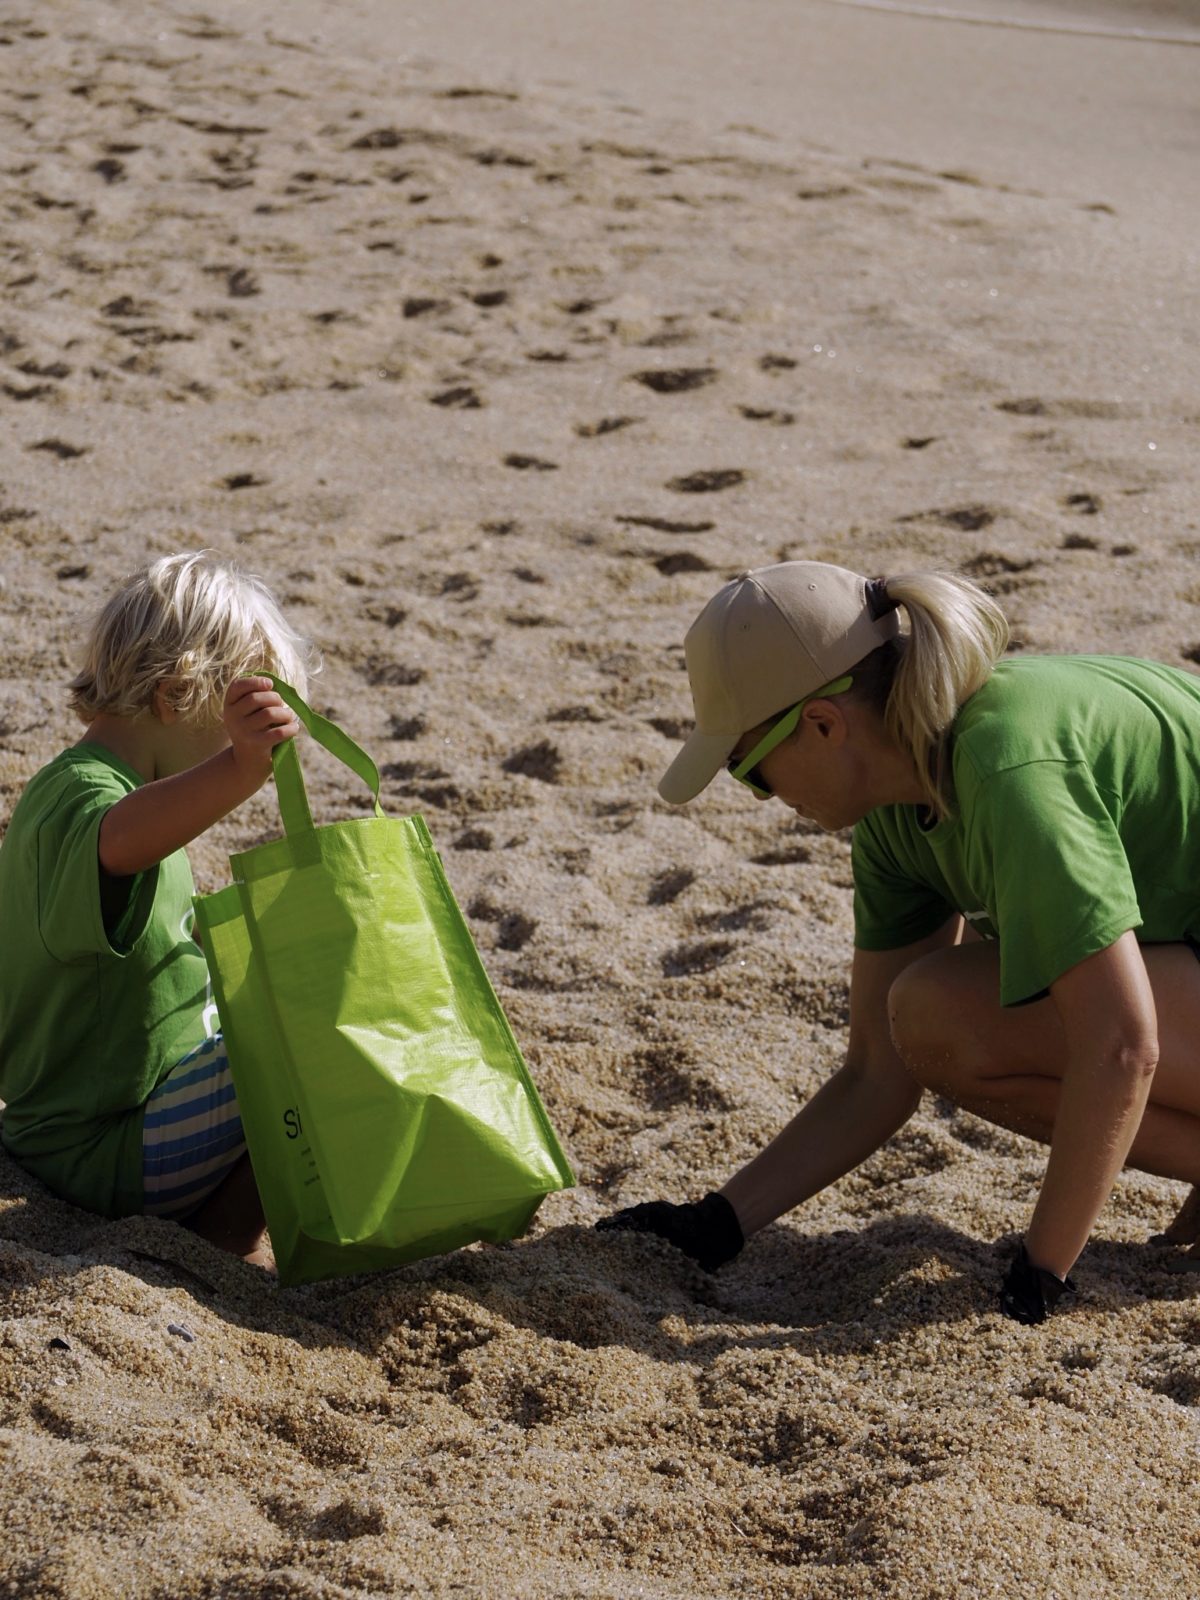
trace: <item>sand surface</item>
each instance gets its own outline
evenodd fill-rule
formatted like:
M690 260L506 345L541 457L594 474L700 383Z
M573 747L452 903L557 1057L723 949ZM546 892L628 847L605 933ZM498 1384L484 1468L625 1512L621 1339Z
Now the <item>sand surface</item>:
M701 56L689 57L690 100L637 97L654 57L628 37L626 86L562 65L579 7L520 44L500 7L447 3L438 30L412 7L109 5L43 0L0 21L3 302L0 326L0 819L31 772L75 735L62 694L82 618L146 555L209 544L234 551L269 579L326 657L313 698L380 759L390 810L423 810L580 1181L545 1204L530 1238L360 1279L285 1291L170 1225L78 1213L0 1159L0 1594L69 1600L450 1595L680 1600L1027 1595L1185 1600L1200 1593L1196 1504L1200 1343L1197 1279L1170 1274L1144 1241L1183 1199L1183 1186L1127 1175L1077 1269L1078 1300L1040 1332L994 1313L996 1285L1043 1168L1039 1149L930 1100L887 1149L710 1278L656 1241L594 1235L589 1224L621 1203L701 1194L762 1145L841 1059L850 937L849 848L721 785L681 812L653 793L690 713L680 646L688 621L726 575L780 557L831 558L873 573L947 563L985 580L1005 601L1020 650L1097 649L1200 662L1196 217L1183 203L1199 167L1178 52L1153 48L1163 95L1143 118L1141 188L1131 182L1130 120L1148 104L1145 56L1094 127L1087 172L1066 182L1036 129L1014 166L1015 113L992 161L972 160L954 118L936 155L927 99L912 114L920 158L885 123L841 125L822 140L785 121L781 74L704 102ZM191 851L201 888L224 882L226 853L278 831L269 790ZM795 13L844 40L881 76L900 21L815 3ZM1008 32L1033 72L1059 67L1063 126L1099 44ZM361 813L363 793L314 751L305 756L321 821ZM699 32L731 11L695 4ZM999 90L1018 57L989 56ZM672 84L670 29L653 41Z

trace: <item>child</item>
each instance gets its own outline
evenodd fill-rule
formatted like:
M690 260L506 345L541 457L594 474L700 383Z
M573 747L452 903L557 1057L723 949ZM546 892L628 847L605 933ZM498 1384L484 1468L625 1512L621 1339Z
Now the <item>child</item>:
M299 724L261 672L270 671L304 690L310 647L289 627L264 584L211 551L162 558L132 577L98 614L86 642L83 665L70 685L73 706L87 726L82 738L34 776L16 806L0 852L0 1098L6 1103L0 1137L14 1159L57 1194L86 1209L117 1217L141 1212L179 1220L221 1247L266 1266L263 1214L248 1157L203 955L192 937L192 876L183 847L256 792L271 774L273 747L299 732Z
M683 805L725 769L760 801L773 797L826 830L853 826L855 938L846 1062L763 1152L700 1203L642 1203L599 1224L662 1235L711 1270L737 1254L746 1238L864 1161L913 1115L924 1088L1050 1147L1040 1194L1001 1291L1000 1310L1022 1323L1041 1323L1070 1285L1069 1275L1124 1164L1195 1185L1200 1181L1200 778L1200 679L1174 668L1112 656L1025 657L1000 662L1009 634L1001 611L968 581L930 572L873 580L821 562L788 562L742 574L710 600L685 640L697 725L659 785L664 799ZM1192 1245L1200 1238L1200 1197L1194 1189L1164 1241Z

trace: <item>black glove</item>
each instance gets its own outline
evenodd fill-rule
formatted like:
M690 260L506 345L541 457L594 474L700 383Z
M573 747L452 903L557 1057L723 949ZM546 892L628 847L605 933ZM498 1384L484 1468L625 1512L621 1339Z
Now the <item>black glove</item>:
M734 1208L724 1196L713 1191L699 1202L681 1204L659 1201L639 1204L602 1219L594 1225L599 1230L629 1231L654 1234L666 1240L694 1260L706 1271L714 1271L738 1254L746 1242Z
M1034 1325L1043 1323L1064 1294L1073 1293L1076 1287L1070 1276L1064 1280L1047 1270L1033 1266L1023 1240L1002 1284L999 1308L1004 1315L1023 1324Z

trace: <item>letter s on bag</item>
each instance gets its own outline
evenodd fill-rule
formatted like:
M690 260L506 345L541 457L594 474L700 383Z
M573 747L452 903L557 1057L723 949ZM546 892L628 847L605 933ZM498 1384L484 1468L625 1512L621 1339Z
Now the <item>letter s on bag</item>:
M300 1137L302 1133L302 1127L298 1110L289 1107L284 1113L283 1118L287 1139L294 1139Z

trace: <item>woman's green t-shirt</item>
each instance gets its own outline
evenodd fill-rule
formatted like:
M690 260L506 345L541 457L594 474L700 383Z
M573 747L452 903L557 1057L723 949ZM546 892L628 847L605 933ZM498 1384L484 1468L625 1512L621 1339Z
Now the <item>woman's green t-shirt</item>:
M911 804L882 807L870 812L853 830L855 945L864 950L894 949L930 935L956 911L999 947L1001 1003L1014 1004L1036 998L1070 968L1134 928L1141 943L1200 940L1200 678L1165 665L1121 657L1074 656L1006 659L960 711L953 728L952 759L955 812L932 827L923 827L921 812Z
M142 782L135 772L102 747L85 743L69 749L34 776L16 807L0 852L0 1097L5 1103L1 1138L14 1158L55 1192L85 1208L113 1216L139 1212L143 1207L141 1165L142 1112L145 1101L173 1064L216 1028L215 1011L204 1015L209 998L207 964L191 935L193 882L186 855L180 850L122 887L123 912L107 926L97 840L104 812Z

